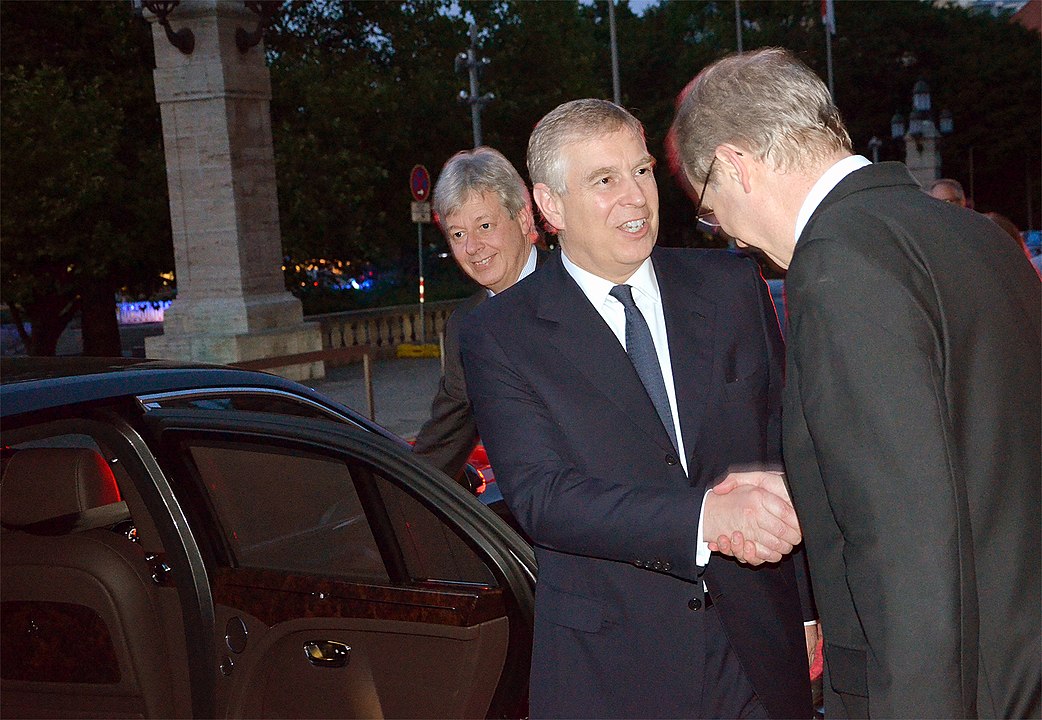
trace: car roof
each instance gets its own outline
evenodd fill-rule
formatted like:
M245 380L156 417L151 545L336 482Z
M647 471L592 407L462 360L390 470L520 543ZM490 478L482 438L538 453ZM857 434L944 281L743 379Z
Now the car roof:
M159 360L71 357L65 358L20 357L0 359L0 416L5 417L62 406L180 390L228 387L250 387L285 390L317 400L322 404L338 409L368 427L373 424L366 421L355 412L300 384L272 374L216 365L181 363Z

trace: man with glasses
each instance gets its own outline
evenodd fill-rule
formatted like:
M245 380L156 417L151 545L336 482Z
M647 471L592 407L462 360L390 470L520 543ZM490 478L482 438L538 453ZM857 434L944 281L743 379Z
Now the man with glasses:
M1042 645L1042 541L1039 522L1042 395L1042 297L1039 279L1013 243L987 218L929 198L901 163L873 163L852 153L850 138L822 80L786 50L768 49L724 58L699 73L677 113L672 129L681 168L691 186L702 186L700 216L714 219L741 246L755 246L788 272L786 287L788 314L784 449L788 481L802 526L824 638L825 706L828 717L1039 717L1042 686L1039 649ZM743 537L718 538L720 550L746 556Z
M470 313L462 338L464 367L479 429L509 508L533 541L539 563L531 683L532 717L708 717L805 718L812 715L806 642L818 636L802 570L802 555L789 556L800 537L777 468L780 446L781 340L765 286L754 261L724 251L655 248L660 212L653 165L639 120L609 101L586 99L565 103L541 119L529 140L528 161L535 200L562 247L537 272ZM712 553L705 540L738 531L754 540L755 568Z

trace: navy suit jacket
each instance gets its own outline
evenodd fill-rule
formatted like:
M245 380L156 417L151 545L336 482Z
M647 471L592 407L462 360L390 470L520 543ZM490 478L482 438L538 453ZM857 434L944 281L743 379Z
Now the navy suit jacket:
M417 435L413 449L414 453L427 459L448 475L458 479L462 474L463 468L479 439L466 386L460 347L460 329L469 313L488 298L488 291L483 287L462 302L453 312L446 323L444 341L444 371L431 407L431 414ZM537 248L537 267L545 261L548 253Z
M554 254L538 272L469 313L463 332L464 367L479 429L509 507L534 542L539 565L531 694L532 716L609 717L689 717L699 715L705 659L703 580L707 583L726 632L763 705L772 717L809 717L811 713L803 624L811 611L804 612L792 559L754 569L716 555L704 571L695 564L698 518L706 489L730 470L780 462L781 339L767 288L752 260L728 252L658 249L651 255L661 292L680 418L690 477L686 476L668 436L623 347Z

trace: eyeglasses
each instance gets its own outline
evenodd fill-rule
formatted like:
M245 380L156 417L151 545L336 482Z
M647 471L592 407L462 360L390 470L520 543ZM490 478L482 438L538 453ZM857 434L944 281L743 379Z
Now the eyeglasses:
M707 209L703 211L703 199L716 159L715 154L708 168L706 176L699 197L698 204L696 207L696 221L714 230L720 227L720 223L718 222L712 209Z

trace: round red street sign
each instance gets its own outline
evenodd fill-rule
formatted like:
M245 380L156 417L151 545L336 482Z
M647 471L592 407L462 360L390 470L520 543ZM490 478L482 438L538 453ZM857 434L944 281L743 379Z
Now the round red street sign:
M410 180L410 187L413 197L416 201L427 201L430 191L430 177L426 168L422 165L415 165L411 171Z

